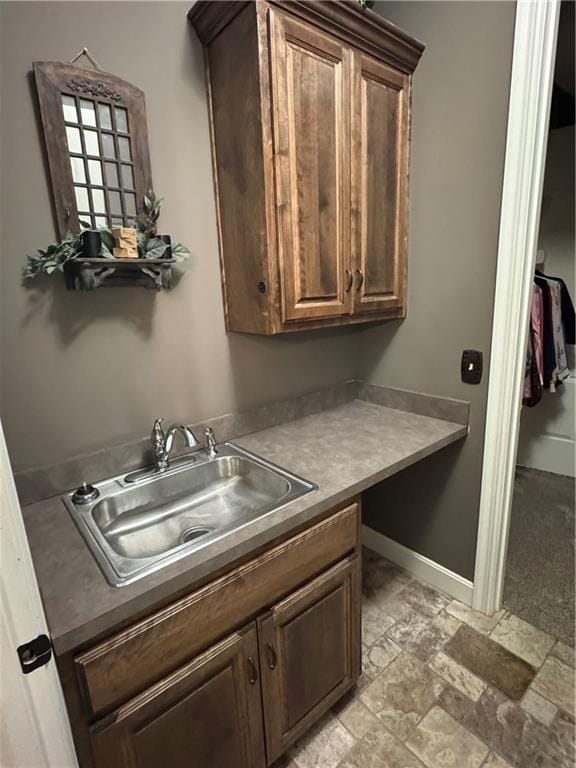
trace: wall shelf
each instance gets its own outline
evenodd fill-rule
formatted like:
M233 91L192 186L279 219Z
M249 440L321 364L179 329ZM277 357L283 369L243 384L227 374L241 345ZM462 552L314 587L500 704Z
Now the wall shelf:
M155 290L172 288L172 266L178 261L174 259L116 258L86 258L78 257L68 261L64 267L64 272L66 287L70 290L94 290L102 286L115 287L132 286L136 285Z

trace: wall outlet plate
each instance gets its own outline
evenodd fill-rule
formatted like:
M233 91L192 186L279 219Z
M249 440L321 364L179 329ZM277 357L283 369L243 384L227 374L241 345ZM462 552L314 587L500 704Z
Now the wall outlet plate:
M477 350L463 350L461 365L461 378L464 383L473 384L479 384L482 376L483 360L482 352Z

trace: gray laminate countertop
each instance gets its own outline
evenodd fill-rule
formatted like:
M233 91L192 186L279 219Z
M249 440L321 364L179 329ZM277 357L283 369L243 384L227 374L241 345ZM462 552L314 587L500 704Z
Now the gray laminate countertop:
M226 566L247 557L273 540L320 516L329 509L395 473L465 436L468 431L467 425L446 421L361 400L353 400L337 407L248 435L233 442L318 485L318 489L213 544L132 584L116 588L108 584L59 496L29 505L23 511L35 567L54 648L59 655L79 648L150 612L160 605L189 591Z

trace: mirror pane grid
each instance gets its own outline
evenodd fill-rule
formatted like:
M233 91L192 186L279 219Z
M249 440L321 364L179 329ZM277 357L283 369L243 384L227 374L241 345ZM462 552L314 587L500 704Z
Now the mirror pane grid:
M134 172L128 110L123 106L105 103L98 100L61 93L62 105L72 177L78 214L81 219L81 227L135 225L136 212L135 176Z

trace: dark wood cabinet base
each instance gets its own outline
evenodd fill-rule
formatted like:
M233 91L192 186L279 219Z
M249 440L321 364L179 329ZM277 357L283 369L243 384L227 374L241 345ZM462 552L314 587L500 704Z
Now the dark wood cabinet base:
M332 511L325 518L138 623L89 648L57 659L81 768L231 768L261 768L271 765L357 682L361 665L360 504L357 499Z

